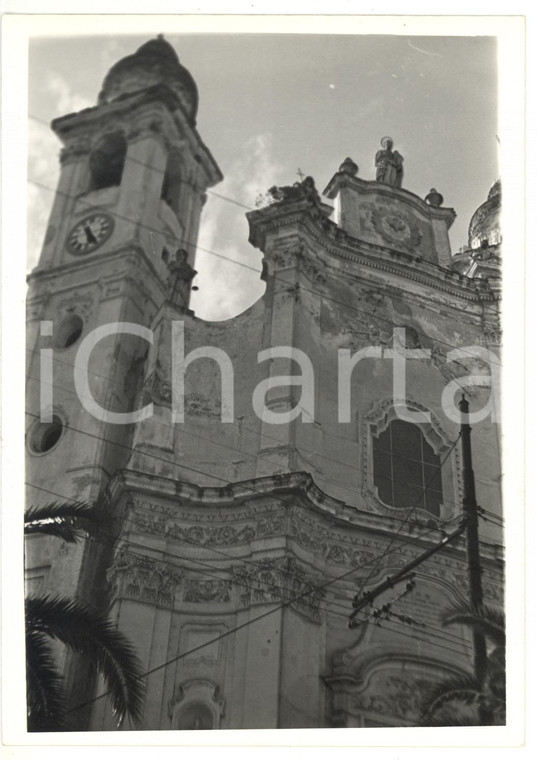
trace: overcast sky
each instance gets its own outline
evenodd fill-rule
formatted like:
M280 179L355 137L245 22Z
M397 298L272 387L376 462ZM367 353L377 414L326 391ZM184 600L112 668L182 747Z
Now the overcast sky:
M209 250L260 271L261 254L247 243L246 210L229 200L254 208L257 196L275 184L291 184L298 179L297 170L313 176L321 192L347 155L359 165L359 176L369 181L375 177L374 156L383 135L390 135L405 160L404 188L423 197L433 186L444 195L444 205L454 208L458 216L451 230L452 251L467 243L468 221L498 176L498 155L496 39L484 36L469 37L361 35L169 34L163 32L197 82L200 98L197 129L221 168L225 180L213 190L231 200L210 196L205 207L196 266L199 290L192 305L200 318L224 319L243 311L262 294L264 287L257 272L212 255ZM120 58L130 54L154 34L48 38L32 38L29 50L29 269L36 264L54 192L36 186L36 182L54 189L57 181L59 143L48 127L52 118L93 105L109 68Z

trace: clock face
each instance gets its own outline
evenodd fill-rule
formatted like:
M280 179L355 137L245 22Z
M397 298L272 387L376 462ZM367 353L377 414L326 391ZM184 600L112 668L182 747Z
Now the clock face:
M422 236L417 223L410 215L402 213L395 209L383 207L375 209L373 213L373 224L376 230L389 244L394 245L398 244L411 251L418 246L421 240Z
M66 246L69 251L74 254L85 254L94 251L106 241L112 233L114 224L112 218L106 214L102 213L94 213L86 217L76 224L68 235L66 242Z

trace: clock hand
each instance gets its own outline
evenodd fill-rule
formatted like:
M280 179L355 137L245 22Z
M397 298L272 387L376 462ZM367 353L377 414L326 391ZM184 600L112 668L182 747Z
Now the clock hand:
M98 242L89 225L85 225L84 230L86 234L86 238L87 242L91 244L95 244Z

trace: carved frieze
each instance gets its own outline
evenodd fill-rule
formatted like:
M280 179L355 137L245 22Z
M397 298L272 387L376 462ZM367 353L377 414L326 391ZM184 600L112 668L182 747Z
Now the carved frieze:
M185 412L187 415L220 419L222 412L220 399L216 398L211 398L201 393L193 392L186 395L184 400L185 406Z
M117 599L123 598L155 605L161 607L172 608L177 587L181 580L183 571L179 568L146 556L131 553L121 548L116 554L113 566L108 571L107 578L111 586L112 598Z
M291 557L275 559L268 559L261 561L257 567L253 568L241 566L235 571L239 579L240 590L239 603L242 608L257 604L280 602L289 602L290 607L314 622L320 622L319 606L324 592L319 588L320 580L311 576Z
M63 315L66 315L75 313L80 315L86 320L90 317L93 308L94 298L92 293L88 291L84 292L75 291L74 293L60 301L57 308L58 312Z
M212 580L195 580L187 579L184 584L183 601L194 603L219 602L231 602L231 589L232 585L230 581L220 580L216 579Z
M393 675L383 674L376 679L372 688L361 694L353 694L347 702L348 710L352 715L364 712L386 717L388 723L396 724L400 722L407 722L415 724L419 718L424 698L432 681L422 678L412 678L406 672L404 677Z

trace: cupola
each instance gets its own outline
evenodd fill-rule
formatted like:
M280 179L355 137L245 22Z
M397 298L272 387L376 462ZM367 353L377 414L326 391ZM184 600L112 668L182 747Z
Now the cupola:
M160 34L156 39L150 40L140 47L135 53L120 60L112 67L105 78L98 100L99 105L113 102L125 96L160 84L168 86L177 96L190 123L194 126L198 107L198 92L194 79L186 68L182 66L174 49Z
M486 201L478 207L473 215L469 225L468 238L469 246L473 249L489 246L498 245L501 241L501 228L500 224L501 208L501 181L497 180L493 185L490 190Z

